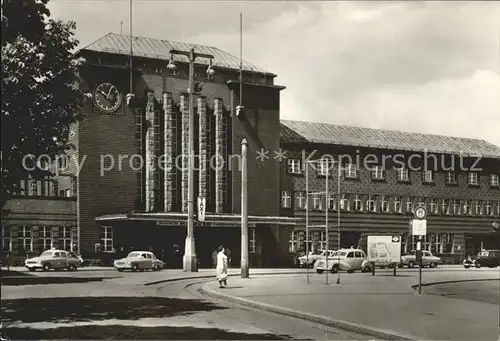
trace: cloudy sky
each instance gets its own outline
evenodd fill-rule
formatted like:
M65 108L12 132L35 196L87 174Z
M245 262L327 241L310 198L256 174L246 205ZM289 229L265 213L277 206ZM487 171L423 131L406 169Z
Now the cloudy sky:
M281 98L281 117L287 119L302 120L484 139L500 146L500 2L380 2L246 1L186 1L134 0L133 25L134 35L216 46L239 57L239 13L243 12L244 28L243 43L245 59L278 75L276 83L287 87ZM83 46L109 32L120 33L120 22L123 21L123 32L128 34L129 20L129 1L83 0L52 0L49 5L54 18L77 21L77 38Z

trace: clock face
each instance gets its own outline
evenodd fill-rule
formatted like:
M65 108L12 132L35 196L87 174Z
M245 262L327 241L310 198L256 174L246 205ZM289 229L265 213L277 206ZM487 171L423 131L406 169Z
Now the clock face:
M96 88L94 94L94 98L95 102L99 109L106 112L110 112L114 111L118 109L122 101L122 97L119 91L116 86L115 86L110 83L100 83Z
M417 208L416 208L415 212L415 216L419 219L423 219L426 215L426 211L423 207L419 207Z

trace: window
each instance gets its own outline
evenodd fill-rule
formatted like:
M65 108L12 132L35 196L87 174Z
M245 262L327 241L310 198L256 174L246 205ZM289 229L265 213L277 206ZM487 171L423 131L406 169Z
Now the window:
M471 185L478 185L478 173L474 172L470 172L469 174L468 172L468 184Z
M482 202L478 200L479 201L475 201L475 215L482 215Z
M426 203L424 198L419 197L417 200L417 207L422 207L426 208Z
M428 183L433 183L434 181L434 174L432 170L425 170L423 173L423 182Z
M498 216L500 216L500 202L499 200L496 204L496 213L494 213Z
M113 246L113 230L111 226L103 226L101 229L101 250L104 252L112 252L114 251Z
M354 198L353 202L354 206L354 210L357 211L362 211L362 200L360 195L355 195Z
M487 215L488 216L492 214L492 210L491 207L492 209L491 203L490 201L486 201L485 204L484 208L485 210L484 209L485 215Z
M444 214L449 214L449 209L448 200L446 199L442 199L441 202L441 213Z
M313 209L316 210L320 210L322 209L322 205L321 196L318 194L313 194L312 198L313 204Z
M459 215L461 214L460 205L458 200L452 200L452 204L453 212L454 215Z
M429 213L433 214L437 214L438 212L438 207L437 200L432 198L428 200L429 206Z
M394 201L394 212L397 213L401 213L402 210L401 197L397 196L395 196Z
M447 172L445 176L445 180L446 184L455 184L457 183L456 178L456 174L457 173L449 171L451 172Z
M409 181L409 170L403 167L397 169L397 180L403 182Z
M381 196L380 199L380 211L383 212L389 212L389 206L388 201L386 196Z
M12 247L10 231L10 227L6 226L2 226L1 231L1 236L2 250L8 251L12 251Z
M295 207L299 209L305 209L306 202L305 193L303 192L297 192L295 196Z
M346 257L347 258L354 258L354 251L353 253L352 251L348 253Z
M299 231L295 230L291 232L289 240L289 252L296 252L298 251L299 235Z
M491 187L499 187L499 175L497 174L491 174L489 177L489 183Z
M282 195L281 204L283 208L290 208L291 206L291 193L288 191L282 191Z
M248 230L249 234L249 241L248 252L251 253L255 253L256 251L256 230L253 228L252 228Z
M288 159L287 162L288 169L288 173L295 174L301 174L301 164L300 159Z
M38 194L38 184L36 180L29 180L27 181L29 185L28 191L28 195L31 196L37 196Z
M376 200L375 196L370 195L367 200L366 203L366 208L368 212L375 212L377 211L376 206Z
M328 174L330 176L332 175L333 165L333 160L327 158L323 158L319 160L318 161L319 167L318 171L318 175L325 176Z
M352 164L348 164L345 169L345 177L350 178L357 178L358 176L358 170L356 165Z
M472 206L471 201L467 200L465 200L463 206L463 213L466 215L472 215Z
M328 209L331 210L336 210L337 208L337 199L335 195L329 195L328 202Z
M405 203L406 207L406 212L413 212L413 201L411 197L406 197Z
M21 226L19 232L18 239L18 243L21 250L26 251L33 251L33 244L32 231L31 226Z
M384 169L380 166L376 166L371 169L371 175L372 179L377 180L383 180L384 178Z
M27 194L26 185L27 181L25 180L21 180L20 183L20 192L19 194L23 196L26 196Z
M320 238L319 242L320 246L320 250L325 250L327 249L326 232L327 231L320 231Z
M52 248L53 246L52 232L52 228L51 227L43 226L40 231L40 239L43 249L44 250L48 250Z
M68 251L72 251L72 228L68 226L64 226L63 228L62 226L61 243L61 248L64 250Z
M349 209L349 203L348 196L346 194L342 194L340 198L340 209L346 211L350 210Z
M430 246L430 250L434 255L439 254L453 253L454 234L441 233L439 234L430 234L428 237Z
M71 197L72 196L71 193L71 189L66 189L65 191L65 195L63 196L67 197Z

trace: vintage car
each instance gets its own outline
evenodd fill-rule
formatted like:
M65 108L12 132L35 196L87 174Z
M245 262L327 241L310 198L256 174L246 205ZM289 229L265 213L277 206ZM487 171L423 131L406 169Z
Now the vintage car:
M152 252L146 251L133 251L128 254L126 258L119 259L114 261L114 266L119 272L126 270L136 271L140 271L149 270L158 271L164 268L165 263L157 258Z
M500 250L485 250L481 251L473 262L473 263L476 268L487 267L494 268L499 266L500 264ZM464 264L465 267L468 268L468 266L465 266L465 262Z
M433 255L430 251L422 250L422 267L428 267L434 268L441 264L442 264L442 259L438 257ZM401 268L405 266L412 269L415 265L419 265L416 259L416 251L412 250L408 254L401 256L401 263L397 266Z
M71 271L75 271L82 265L79 259L74 257L68 252L64 250L52 249L42 252L40 256L27 259L25 262L25 267L30 271L36 271L37 269L41 269L44 271L48 271L52 269L58 270L65 269Z
M328 262L324 258L317 260L314 266L315 269L318 274L322 274L324 271L329 271L332 273L336 273L340 270L341 271L347 271L349 274L355 271L362 270L362 266L364 262L367 258L365 252L359 249L339 249L331 259L329 257Z
M311 253L309 256L305 255L298 258L300 267L306 267L307 263L308 267L313 268L316 261L320 259L325 258L327 254L327 250L322 250L320 253L316 254ZM328 250L328 257L331 258L335 254L335 250Z

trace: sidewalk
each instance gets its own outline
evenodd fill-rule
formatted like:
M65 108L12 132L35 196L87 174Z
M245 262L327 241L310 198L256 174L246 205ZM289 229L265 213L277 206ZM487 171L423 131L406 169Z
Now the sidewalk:
M405 274L395 277L384 275L372 276L368 274L356 274L350 275L341 273L341 284L336 284L337 275L329 275L329 285L325 285L325 276L311 275L307 285L305 276L275 275L271 277L229 278L229 288L219 289L217 283L211 282L204 285L203 290L207 294L291 316L302 318L336 327L359 332L382 339L443 340L498 340L498 323L499 313L497 305L431 295L418 295L410 286L416 283L414 275ZM495 274L484 273L484 278L494 278Z

